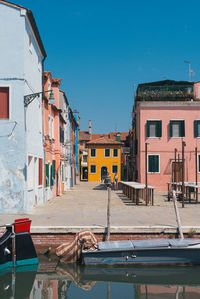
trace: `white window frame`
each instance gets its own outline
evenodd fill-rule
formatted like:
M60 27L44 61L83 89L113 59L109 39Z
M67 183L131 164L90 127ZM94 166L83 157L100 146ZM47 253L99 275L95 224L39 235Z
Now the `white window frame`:
M91 158L95 158L96 156L96 148L91 148L90 151L90 156ZM93 157L91 154L93 149L94 151L95 149L95 155Z
M118 173L118 165L112 165L112 174ZM113 172L113 167L116 166L117 167L117 171Z
M160 154L156 154L152 153L153 154L147 154L147 173L150 174L160 174ZM159 167L159 171L157 172L150 172L148 171L149 167L149 156L158 156L159 158L159 164L158 162Z
M200 173L199 164L200 154L197 154L197 172Z
M119 149L117 148L113 148L113 156L114 158L118 158L119 156ZM114 156L114 150L117 150L117 156Z
M52 137L52 120L51 115L48 115L48 121L49 135L48 133L50 140Z
M160 119L147 119L146 122L147 125L147 121L160 121L162 126L162 120ZM154 139L158 139L162 137L152 136L154 137L150 136L146 138L150 139L148 138ZM162 132L161 130L161 134L162 136ZM145 133L147 134L146 131Z
M111 156L111 149L109 148L105 148L104 151L104 157L106 158L110 158ZM105 154L107 149L109 149L109 156L106 156Z
M93 165L90 165L90 174L96 174L96 169L97 171L96 167L97 168L95 164L91 164ZM95 172L92 172L91 169L92 166L95 166Z
M194 119L193 122L195 121L199 121L200 123L200 119ZM198 136L196 137L194 138L196 139L200 138L200 136ZM200 87L200 86L199 85L199 87Z
M185 122L185 119L170 119L170 121L184 121ZM172 136L169 138L180 138L178 139L183 138L186 136L181 137L183 136L180 137ZM185 124L186 123L184 123L184 124ZM184 127L184 129L185 129L185 128ZM185 135L186 135L186 134L185 133Z

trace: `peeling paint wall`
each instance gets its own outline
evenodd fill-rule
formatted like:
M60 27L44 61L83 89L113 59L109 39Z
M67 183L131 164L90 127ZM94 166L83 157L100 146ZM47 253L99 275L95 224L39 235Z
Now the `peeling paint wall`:
M0 86L4 86L9 87L9 119L0 119L0 214L4 214L8 213L12 214L16 213L20 214L31 210L34 205L38 205L44 203L43 186L38 186L37 177L34 178L34 190L28 190L27 185L27 181L28 155L31 154L35 159L43 158L42 135L42 116L41 99L36 99L25 111L24 104L24 95L30 94L42 91L42 81L41 56L37 44L33 35L31 41L31 50L29 46L29 34L31 30L25 16L24 10L14 8L0 2L0 38L1 42L0 69ZM34 199L37 192L37 201Z

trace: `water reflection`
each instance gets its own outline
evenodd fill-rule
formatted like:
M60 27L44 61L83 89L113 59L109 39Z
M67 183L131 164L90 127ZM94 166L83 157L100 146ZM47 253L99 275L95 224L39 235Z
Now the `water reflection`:
M104 298L109 299L114 298L127 299L125 298L138 299L169 299L173 298L180 299L193 299L200 298L200 267L146 267L125 267L121 268L117 267L112 268L108 267L85 267L77 264L65 265L58 264L57 258L53 257L49 259L43 256L40 259L39 267L21 267L16 272L0 271L0 299L16 298L21 299L54 299L97 298L95 299Z

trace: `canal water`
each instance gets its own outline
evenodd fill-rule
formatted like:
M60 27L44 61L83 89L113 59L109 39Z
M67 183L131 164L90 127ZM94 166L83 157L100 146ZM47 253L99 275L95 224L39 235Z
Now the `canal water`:
M87 267L75 264L65 265L58 264L56 258L52 256L50 257L41 256L39 266L25 267L18 268L15 272L4 270L0 270L0 299L9 299L13 298L22 299L62 299L66 298L71 299L88 299L92 298L97 299L159 299L193 299L200 298L200 267L182 267L180 266L162 267L97 267L93 266Z

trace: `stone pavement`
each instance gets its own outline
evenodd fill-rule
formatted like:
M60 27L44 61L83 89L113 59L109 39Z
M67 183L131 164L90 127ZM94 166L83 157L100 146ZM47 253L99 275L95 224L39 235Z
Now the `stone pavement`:
M72 190L66 192L63 196L52 199L42 206L34 208L29 214L24 215L0 215L0 225L7 223L11 223L15 218L28 217L32 219L33 232L37 232L37 226L38 228L38 232L46 232L45 227L51 228L51 232L59 228L61 233L63 228L64 229L72 227L79 229L86 226L100 228L106 228L107 204L108 193L104 185L98 183L80 182L71 189ZM170 228L176 228L176 221L173 203L167 201L167 192L155 192L155 206L145 206L143 202L139 207L132 203L128 198L123 195L121 190L116 191L112 190L111 195L111 226L116 229L126 232L129 228L134 229L150 228L160 227L160 229ZM190 227L200 231L200 204L185 204L185 208L181 208L181 203L178 203L182 226L190 226Z

